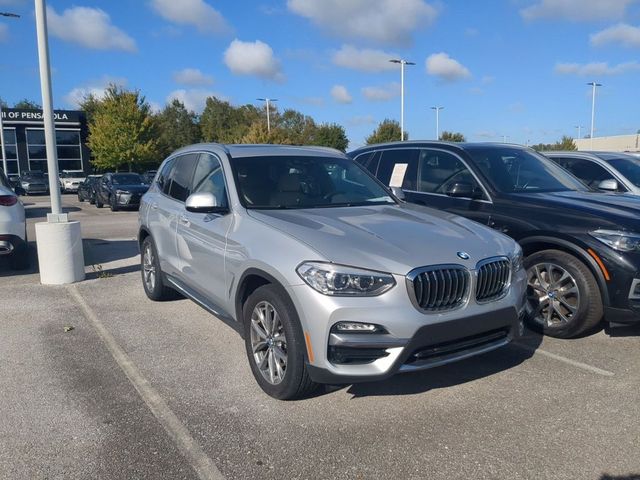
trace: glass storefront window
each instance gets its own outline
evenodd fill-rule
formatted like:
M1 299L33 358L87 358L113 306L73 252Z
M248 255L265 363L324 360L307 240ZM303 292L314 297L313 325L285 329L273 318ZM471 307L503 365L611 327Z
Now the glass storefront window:
M14 128L4 128L5 151L7 158L7 167L8 173L19 173L17 150L16 132ZM0 148L0 169L2 166L2 153Z
M59 170L83 170L82 162L80 132L76 130L56 130L56 135L57 151ZM44 129L27 129L27 147L30 169L35 170L45 170L47 157L46 150Z

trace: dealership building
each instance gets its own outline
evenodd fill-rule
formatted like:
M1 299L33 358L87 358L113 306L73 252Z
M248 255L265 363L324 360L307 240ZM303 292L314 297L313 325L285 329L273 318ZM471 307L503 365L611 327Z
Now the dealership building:
M2 110L4 130L5 150L7 157L7 167L8 173L20 173L31 170L47 172L47 160L42 110L14 109L7 108ZM87 121L85 113L81 111L61 110L55 110L55 123L58 163L59 170L80 170L90 174L90 152L86 144L88 133Z
M640 153L640 134L632 134L630 135L620 135L614 136L594 137L593 139L587 138L578 139L574 140L578 150L583 151L590 151L588 150L599 151L623 152Z

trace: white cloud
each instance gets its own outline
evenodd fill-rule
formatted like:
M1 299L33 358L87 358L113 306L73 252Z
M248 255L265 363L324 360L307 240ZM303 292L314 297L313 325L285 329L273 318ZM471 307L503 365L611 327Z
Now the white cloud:
M191 86L204 86L211 85L215 82L211 75L207 75L198 69L192 68L187 68L173 73L173 78L176 83Z
M205 106L207 98L212 97L216 97L222 100L226 98L212 91L203 89L179 89L170 93L167 98L167 103L169 103L173 100L176 99L183 103L188 110L198 113L202 112Z
M0 23L0 42L6 41L8 39L9 33L8 25Z
M231 29L221 14L210 5L202 0L151 0L151 6L158 14L167 20L176 24L194 26L202 33L224 34L230 32Z
M467 78L471 76L470 71L464 66L456 60L451 58L448 54L441 52L442 53L432 54L425 61L427 73L430 75L435 76L444 81L451 82L461 79Z
M349 93L346 87L342 85L334 85L331 90L331 95L334 100L339 103L343 104L347 104L352 103L353 98Z
M570 63L558 63L555 67L555 72L559 74L566 75L594 76L605 75L618 75L633 71L640 70L640 64L636 61L631 61L611 66L606 62L595 62L586 64Z
M383 86L371 87L365 87L361 89L362 93L365 98L371 101L387 101L392 99L400 95L400 84L396 82L393 82Z
M620 44L626 47L640 47L640 28L623 23L621 23L605 29L590 36L590 43L595 46L600 46L612 43Z
M48 26L51 35L66 41L78 44L87 48L101 50L121 50L134 53L137 49L134 39L117 27L112 25L110 16L104 11L98 8L82 7L72 7L59 14L52 8L48 6L47 13Z
M65 95L64 99L67 104L73 107L78 107L87 96L92 95L98 99L102 99L104 97L106 88L112 84L122 87L126 86L128 82L126 78L119 77L103 76L103 77L86 83L73 89Z
M285 78L281 71L281 66L279 61L275 57L272 48L267 44L259 40L252 42L245 42L234 39L224 54L224 61L228 68L236 75L251 75L279 82L283 82Z
M333 55L332 60L335 65L360 71L373 73L378 72L398 69L397 65L389 62L390 59L398 58L398 54L385 52L380 50L368 49L359 49L350 45L343 45L340 50L336 51Z
M422 0L287 0L287 5L290 11L303 17L307 18L317 25L341 37L351 37L378 42L382 44L407 45L412 43L412 35L414 31L427 27L434 21L438 13L436 8Z
M600 21L610 19L621 19L625 14L627 7L637 0L542 0L519 11L525 20L534 20L542 18L547 18L555 20L588 21Z

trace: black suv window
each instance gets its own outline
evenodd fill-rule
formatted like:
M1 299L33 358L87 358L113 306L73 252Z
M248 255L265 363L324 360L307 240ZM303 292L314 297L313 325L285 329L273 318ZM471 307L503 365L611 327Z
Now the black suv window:
M469 184L476 190L481 191L481 187L467 166L457 157L450 153L442 151L425 149L420 152L419 160L418 191L428 193L446 194L449 189L456 183L464 183Z
M211 193L216 197L218 206L227 207L228 205L224 175L222 168L221 163L217 157L211 154L201 154L196 167L191 188L192 193L201 193L199 192Z
M377 176L380 181L386 185L397 186L407 190L416 190L418 149L414 148L401 148L403 149L384 150L377 169ZM393 176L394 185L390 185ZM397 180L401 180L401 186L399 181Z
M174 163L171 173L171 183L169 189L169 196L179 201L184 202L190 194L191 184L192 179L198 156L198 154L188 154L177 158Z
M614 179L614 177L604 168L593 161L585 159L569 158L553 158L553 160L566 169L590 187L594 189L597 189L600 183L604 180Z

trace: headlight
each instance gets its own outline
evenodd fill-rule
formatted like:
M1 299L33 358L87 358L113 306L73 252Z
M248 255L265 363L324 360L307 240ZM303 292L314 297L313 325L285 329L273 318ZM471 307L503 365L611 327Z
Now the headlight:
M116 190L116 194L119 195L131 195L131 192L122 190Z
M522 248L518 244L517 247L516 251L512 254L511 258L512 266L513 271L516 272L523 268L524 268L524 257Z
M21 186L24 188L28 188L30 184L27 182L23 182L25 181L21 182Z
M391 274L359 269L352 267L319 262L306 262L297 267L297 272L307 284L322 294L334 296L377 296L387 291L395 285L395 280Z
M601 242L618 251L627 252L637 251L640 250L640 234L636 233L621 231L617 231L600 229L589 233L592 236Z

